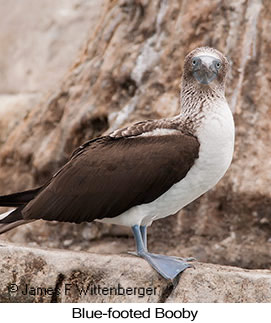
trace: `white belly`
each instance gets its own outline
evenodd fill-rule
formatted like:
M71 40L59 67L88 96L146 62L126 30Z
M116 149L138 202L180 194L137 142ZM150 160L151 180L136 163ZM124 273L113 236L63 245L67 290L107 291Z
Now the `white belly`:
M168 216L175 213L213 187L223 176L230 165L232 159L234 146L234 125L233 118L228 106L224 106L217 110L217 114L209 113L198 129L197 134L200 144L199 157L186 175L184 179L174 185L166 192L157 199L150 203L140 205L133 207L116 217L112 218L103 218L100 222L110 223L128 226L132 226L136 224L141 225L150 225L154 220Z

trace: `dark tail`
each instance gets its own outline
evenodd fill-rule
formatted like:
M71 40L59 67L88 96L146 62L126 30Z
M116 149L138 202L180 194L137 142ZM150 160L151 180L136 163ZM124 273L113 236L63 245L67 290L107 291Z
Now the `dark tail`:
M0 215L0 234L8 231L20 225L34 221L32 220L27 220L23 219L22 213L22 209L26 206L26 204L36 197L38 193L42 190L43 186L35 189L3 196L0 196L0 207L18 207L13 210Z
M10 230L20 225L28 223L34 221L32 220L24 220L22 215L21 211L23 208L23 206L20 207L16 209L5 213L0 215L1 220L0 221L0 234L1 234Z
M0 215L1 219L0 220L0 224L9 224L18 221L23 220L23 217L21 211L23 207L20 207L16 209L5 213Z
M0 196L0 206L5 207L16 207L20 206L25 205L30 201L41 191L43 187L40 187L38 188L22 192L20 192L8 195Z

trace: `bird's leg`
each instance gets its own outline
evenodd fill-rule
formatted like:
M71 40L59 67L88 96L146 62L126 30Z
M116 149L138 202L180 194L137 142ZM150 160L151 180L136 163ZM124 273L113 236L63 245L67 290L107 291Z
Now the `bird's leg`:
M132 228L136 244L136 252L137 256L144 258L155 270L165 278L173 280L177 276L187 268L191 267L189 264L181 260L172 257L161 255L149 253L145 244L147 243L146 234L146 228L142 228L138 225L134 225Z
M134 236L136 244L136 251L137 255L140 255L142 252L147 251L146 247L145 247L141 233L141 231L139 225L134 225L132 228L132 229Z
M146 250L148 249L147 246L147 226L142 226L141 224L140 229L140 230L144 246L145 246ZM175 256L170 256L172 258L179 260L186 261L184 262L189 261L196 261L196 259L192 257L186 258L179 257ZM169 256L161 255L159 254L160 257L163 257L168 258ZM155 255L157 255L156 253Z
M144 246L145 246L145 247L147 251L147 227L145 226L140 226L140 230Z
M139 227L140 229L140 233L136 233L138 237L137 239L135 237L136 242L138 240L136 239L140 240L141 241L142 239L142 244L147 252L147 227L145 226L141 226ZM136 252L132 251L128 251L128 253L136 256L140 256L139 255L137 251ZM141 240L139 235L139 234L141 235ZM133 231L134 233L134 230ZM134 234L135 236L135 233Z

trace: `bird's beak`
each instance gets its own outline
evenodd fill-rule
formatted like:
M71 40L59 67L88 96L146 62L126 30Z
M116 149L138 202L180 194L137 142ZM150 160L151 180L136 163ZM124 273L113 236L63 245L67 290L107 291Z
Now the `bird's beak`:
M208 84L210 83L217 78L219 68L221 67L221 61L218 59L211 56L203 55L202 56L198 56L193 58L192 62L193 68L193 75L198 82L202 84Z

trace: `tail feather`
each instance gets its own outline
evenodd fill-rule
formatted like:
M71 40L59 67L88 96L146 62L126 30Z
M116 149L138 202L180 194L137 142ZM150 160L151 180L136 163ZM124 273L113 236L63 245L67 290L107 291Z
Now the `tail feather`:
M0 196L0 207L15 207L17 208L7 212L0 215L0 234L8 231L20 225L35 221L33 220L27 220L23 219L22 212L21 212L25 205L29 202L36 197L43 188L43 186L35 189L3 196Z
M23 208L24 207L20 207L16 209L5 213L1 215L1 217L0 224L4 224L11 223L21 220L23 220L23 217L21 211Z
M4 213L0 214L0 222L15 210L16 209L13 209L9 211Z
M38 188L21 192L16 193L8 195L0 196L0 206L5 207L17 207L23 205L24 205L30 201L37 196L37 194L41 191L43 187L38 187Z
M18 226L35 221L35 220L24 220L21 212L23 208L23 206L20 207L4 213L2 214L0 214L0 234L4 233Z

